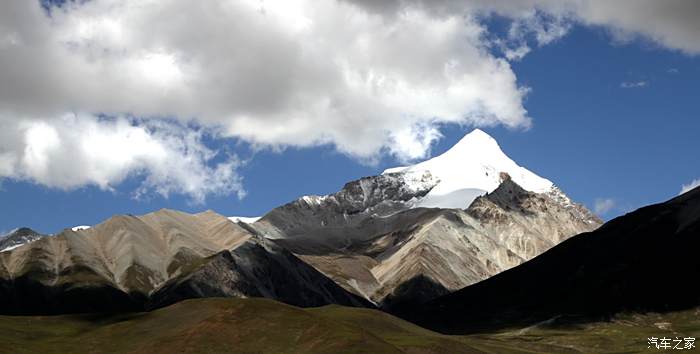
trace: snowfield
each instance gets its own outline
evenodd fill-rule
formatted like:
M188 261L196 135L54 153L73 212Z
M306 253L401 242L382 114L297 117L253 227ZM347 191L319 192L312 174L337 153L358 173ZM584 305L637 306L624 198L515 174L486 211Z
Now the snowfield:
M386 169L383 174L401 173L408 174L421 174L427 171L439 180L436 186L424 197L417 202L413 207L466 208L479 196L494 191L500 184L502 180L501 172L507 173L513 181L526 190L537 193L550 193L554 186L552 182L518 165L503 152L495 139L481 130L476 129L464 137L454 146L443 154L415 165ZM406 182L410 183L411 179L407 177Z

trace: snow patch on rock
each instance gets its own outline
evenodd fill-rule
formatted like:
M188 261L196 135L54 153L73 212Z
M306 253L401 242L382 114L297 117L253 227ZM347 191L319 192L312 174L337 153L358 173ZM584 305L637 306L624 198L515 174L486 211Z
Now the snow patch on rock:
M253 223L257 221L262 217L249 217L235 216L231 216L233 217L228 217L229 220L235 223L242 222L248 224L249 224Z
M23 245L25 244L17 244L5 248L1 250L0 249L0 253L13 250L14 249Z

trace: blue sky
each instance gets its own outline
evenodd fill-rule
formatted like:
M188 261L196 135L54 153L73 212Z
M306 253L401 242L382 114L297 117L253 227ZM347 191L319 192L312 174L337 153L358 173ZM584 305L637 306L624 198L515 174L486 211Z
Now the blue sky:
M530 43L531 51L520 60L511 60L510 65L519 86L530 88L522 103L531 121L531 127L510 127L499 123L481 128L496 139L507 154L521 165L555 182L573 199L599 211L607 219L648 204L663 201L678 194L682 186L700 177L700 120L697 113L700 109L700 56L642 37L622 40L607 27L574 23L562 37L545 44ZM58 187L37 178L0 177L0 232L22 226L28 226L42 232L52 233L71 226L96 224L114 214L141 214L162 208L170 208L194 212L211 209L225 215L256 216L305 194L323 194L335 192L346 182L363 176L379 174L383 169L403 164L403 155L388 152L386 147L369 162L367 158L338 148L337 142L318 146L288 145L280 149L259 144L251 145L249 138L235 136L208 136L201 142L209 149L220 152L217 158L205 161L210 167L225 157L221 150L236 156L241 162L235 168L246 196L239 198L235 191L207 193L204 200L193 200L191 195L178 193L176 188L165 197L157 193L147 193L137 199L134 194L144 183L144 175L132 175L105 188L89 183L67 187ZM439 122L436 126L443 137L432 141L429 154L434 156L449 148L474 127L473 121L462 124ZM489 18L481 24L497 33L510 22Z

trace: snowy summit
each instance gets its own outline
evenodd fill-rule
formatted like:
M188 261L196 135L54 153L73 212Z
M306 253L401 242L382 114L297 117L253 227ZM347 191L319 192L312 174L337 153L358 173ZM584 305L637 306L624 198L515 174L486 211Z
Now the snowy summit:
M552 182L518 165L503 152L495 139L480 129L476 129L466 135L455 145L443 154L412 166L398 167L385 170L383 174L397 173L412 174L422 174L428 172L439 181L432 190L415 205L415 207L465 208L477 197L493 191L501 184L501 172L507 173L513 181L526 190L537 193L545 193L550 191L554 186Z

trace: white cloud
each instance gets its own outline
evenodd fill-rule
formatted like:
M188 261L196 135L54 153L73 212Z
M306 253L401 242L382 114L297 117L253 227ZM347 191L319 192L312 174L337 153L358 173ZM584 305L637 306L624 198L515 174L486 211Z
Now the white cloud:
M700 178L698 178L687 184L682 185L681 190L679 194L683 194L689 191L698 187L700 187Z
M182 123L193 121L221 137L236 137L260 147L313 146L332 143L342 153L371 162L384 152L404 161L428 156L442 125L529 127L532 121L522 103L529 88L520 86L508 60L518 60L535 48L562 38L575 23L607 27L619 37L642 36L670 48L693 54L700 53L698 2L670 0L660 1L448 0L326 1L298 0L184 1L96 0L68 2L47 12L35 1L0 2L0 129L38 136L43 142L28 144L11 137L11 142L0 143L0 176L28 179L51 186L68 189L91 183L108 189L137 170L146 175L143 189L168 194L180 189L200 200L209 187L216 190L240 190L235 174L212 166L203 145L186 140L187 132L168 138L153 133L149 127L160 123L157 117L169 117ZM123 155L105 155L86 176L70 175L55 160L77 168L73 159L56 154L83 150L65 147L69 135L110 124L86 116L102 114L140 117L139 123L128 129L142 129L145 143L163 147L170 159L203 167L200 172L177 173L174 169L142 167L144 160L161 158L131 150ZM506 38L494 38L480 20L494 13L513 20ZM65 112L88 112L66 129ZM197 181L227 181L196 188L184 174L197 175ZM195 159L179 146L195 145ZM505 58L493 53L494 46L500 48Z
M178 124L161 121L142 121L123 118L99 118L87 115L67 115L57 119L46 120L36 119L8 119L0 116L3 130L0 134L0 177L28 180L51 187L69 190L86 185L94 185L105 190L110 190L130 176L141 176L143 180L141 187L134 193L137 197L145 195L152 191L164 196L176 193L188 195L194 202L203 202L207 194L236 193L242 198L244 192L237 174L238 160L232 155L210 168L211 162L217 155L201 142L204 132L200 129L188 129Z
M624 89L631 88L642 88L648 86L648 82L646 81L625 81L620 84L621 89L622 88L626 88Z
M534 10L542 12L555 18L565 18L585 25L605 27L616 39L626 41L637 38L643 38L654 42L661 46L694 55L700 54L700 21L696 21L700 13L700 2L688 0L617 0L613 1L607 0L468 0L388 0L379 2L382 6L373 6L386 11L400 9L403 3L419 4L436 12L448 13L467 9L471 12L496 13L511 18L520 18ZM369 0L348 0L364 4L376 2Z
M500 46L508 60L520 60L532 50L529 44L531 36L537 46L543 46L551 43L561 38L567 34L571 28L572 22L561 16L548 16L539 11L532 10L531 12L523 14L515 18L508 31L507 40L502 40L496 39L495 43Z
M433 13L418 7L409 7L392 16L371 13L349 3L333 1L318 2L307 0L198 2L170 0L156 2L97 0L70 4L52 11L52 18L47 17L36 2L3 3L9 26L4 31L18 40L5 46L0 57L0 81L12 84L0 86L0 106L12 111L56 117L68 108L86 112L129 113L139 117L170 116L184 120L195 118L204 125L219 127L225 136L234 136L262 146L311 146L330 143L348 155L369 160L384 150L403 160L426 156L439 124L530 126L530 119L522 104L527 89L519 86L508 62L491 54L482 39L485 30L474 18L463 12L447 15Z
M535 10L556 18L562 18L591 26L600 26L609 30L617 39L628 40L638 37L653 41L664 47L682 51L689 54L700 54L700 21L696 21L700 13L700 2L687 0L614 0L497 0L387 0L383 1L363 0L347 0L361 5L381 13L399 12L407 3L424 8L433 13L453 13L463 11L474 13L496 13L502 16L515 19L526 17Z
M594 203L594 213L598 215L602 215L606 214L610 211L616 206L616 202L613 199L609 198L597 198Z
M696 21L700 15L700 2L684 0L667 0L663 1L651 0L620 0L616 1L602 0L576 1L575 14L585 24L604 26L612 30L613 34L624 40L639 37L648 39L668 48L679 50L689 54L700 54L700 21Z

